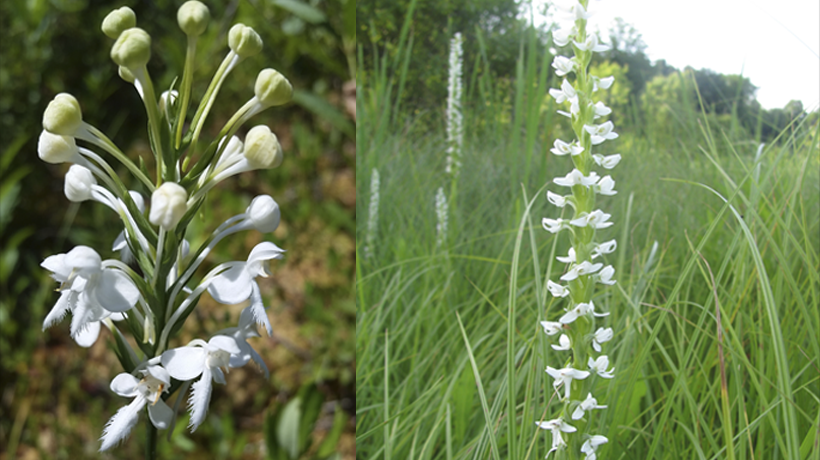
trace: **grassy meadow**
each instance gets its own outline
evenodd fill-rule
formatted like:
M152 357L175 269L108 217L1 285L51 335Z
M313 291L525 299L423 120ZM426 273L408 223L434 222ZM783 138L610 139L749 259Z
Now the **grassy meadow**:
M562 361L537 322L557 319L564 304L547 293L546 279L557 280L565 268L554 256L568 254L568 237L543 231L541 217L559 217L545 197L546 183L572 169L569 159L548 153L555 138L570 138L568 120L557 115L547 89L561 84L550 67L552 55L535 55L528 37L523 38L515 81L496 81L480 70L465 69L465 140L462 171L455 184L445 170L444 100L440 111L411 112L398 105L412 45L408 19L395 52L373 59L373 66L358 74L357 165L357 331L356 335L357 459L542 459L550 447L550 432L539 430L533 422L552 418L561 407L545 368ZM684 73L678 103L663 101L664 116L651 116L635 108L613 120L620 138L603 144L597 153L623 155L613 174L618 195L597 198L615 223L600 238L617 238L618 249L603 258L616 269L617 285L597 290L596 308L610 313L607 323L616 333L607 350L617 372L613 380L597 380L596 396L609 409L596 412L596 431L610 440L598 450L601 459L820 459L820 155L817 116L797 119L765 145L738 125L736 117L706 114L696 101L684 101L695 85ZM449 200L448 234L441 247L437 247L435 193L443 186ZM367 235L372 170L380 175L378 220L375 233ZM362 251L367 241L373 242L367 257Z

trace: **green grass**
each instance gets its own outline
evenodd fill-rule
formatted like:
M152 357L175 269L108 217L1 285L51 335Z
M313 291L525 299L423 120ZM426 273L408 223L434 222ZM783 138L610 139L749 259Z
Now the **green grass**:
M606 260L616 268L617 285L597 291L595 306L611 313L607 321L617 334L607 349L616 369L615 379L597 382L595 395L609 409L597 412L590 428L610 439L598 452L601 459L812 459L820 457L820 308L820 157L818 127L794 124L756 157L757 142L700 113L681 111L667 138L648 140L627 129L601 153L622 153L622 163L612 171L618 195L599 198L600 207L613 215L614 226L602 232L603 238L618 238L618 249ZM387 103L376 93L386 82L361 82L358 130L372 141L358 143L357 190L368 198L371 169L378 168L381 178L379 222L373 257L357 259L357 458L491 459L543 458L552 440L532 422L553 418L560 406L544 368L561 362L537 322L557 319L563 304L546 294L546 278L556 279L564 268L553 256L567 253L567 237L543 232L539 218L557 214L546 201L542 186L570 169L569 161L547 153L554 138L540 134L566 121L537 116L530 107L508 106L510 113L472 110L465 114L467 134L457 201L451 204L447 248L436 250L434 195L439 185L447 189L443 129L430 133L415 129L431 120L411 120L402 125L381 124L376 108ZM538 82L546 68L523 54L516 100L527 87L542 91ZM358 244L364 242L369 200L357 200ZM679 126L700 127L699 135L682 134ZM480 106L496 104L490 95ZM515 112L530 118L515 122Z

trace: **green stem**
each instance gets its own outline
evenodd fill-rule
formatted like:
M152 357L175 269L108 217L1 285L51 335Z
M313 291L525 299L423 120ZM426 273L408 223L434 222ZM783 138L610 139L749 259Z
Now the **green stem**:
M176 123L175 143L174 145L176 149L179 149L181 143L182 131L189 103L193 77L193 67L196 50L196 43L197 37L193 36L188 36L185 65L184 63L183 77L180 89L181 90L180 99L180 107Z
M145 456L146 460L155 460L157 457L156 447L157 445L157 429L149 420L146 424L147 428L146 435L146 445ZM147 413L147 407L146 410Z

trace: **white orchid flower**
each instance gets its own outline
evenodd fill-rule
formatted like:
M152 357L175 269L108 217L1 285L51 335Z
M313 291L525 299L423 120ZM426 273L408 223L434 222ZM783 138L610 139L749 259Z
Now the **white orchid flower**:
M600 179L597 184L594 185L593 188L595 192L601 195L610 196L617 194L617 191L614 190L615 181L613 180L611 176L607 175Z
M267 380L270 376L269 371L263 359L251 346L247 341L248 338L255 337L260 337L254 319L252 307L247 307L241 311L238 327L228 328L221 333L234 338L240 350L240 353L231 355L229 365L233 368L242 367L252 360L258 365L263 372Z
M599 88L604 90L609 89L614 82L614 76L604 77L606 78L601 78L594 76L592 77L593 85L593 92L597 92Z
M545 333L550 336L554 335L563 330L563 324L559 322L545 321L541 321L540 323L543 328Z
M614 334L612 328L598 328L593 335L592 344L595 351L600 353L602 351L601 344L609 341L613 338Z
M554 142L554 147L550 151L554 154L558 156L570 155L575 156L581 154L584 150L584 148L575 142L569 144L557 138Z
M582 227L590 226L594 229L602 229L607 228L613 225L613 222L607 222L611 215L599 210L595 210L589 213L583 213L578 217L570 221L570 224L575 226Z
M555 56L554 61L553 59L552 67L556 69L556 74L559 76L564 76L570 73L574 70L575 64L574 59L568 58L564 56Z
M595 372L601 377L605 378L610 379L614 377L614 368L607 370L609 366L609 360L606 355L602 355L595 359L589 357L588 361L588 365L591 370Z
M587 456L585 460L596 460L597 458L596 451L599 445L609 442L606 437L599 435L594 435L589 438L582 444L581 451L583 453Z
M599 118L603 116L609 115L612 111L611 109L603 104L603 102L599 101L593 105L590 103L594 110L594 114L593 119Z
M589 393L586 399L577 406L573 412L571 417L573 420L577 420L581 419L584 415L585 411L596 409L604 409L608 407L604 405L598 405L596 399Z
M119 270L105 267L98 253L88 246L78 246L67 253L54 255L45 259L41 266L51 271L54 279L62 283L60 298L44 320L43 331L60 321L70 310L72 313L71 334L75 339L90 323L100 321L115 312L125 312L134 306L139 299L140 293L133 281L126 274Z
M594 145L598 145L607 140L611 140L617 138L618 134L612 131L614 128L612 121L608 121L599 125L585 125L584 128L591 136L591 143Z
M539 428L552 431L552 448L547 452L547 458L551 452L556 451L567 446L566 442L563 439L561 432L571 433L577 431L576 428L566 423L560 418L544 422L535 422Z
M111 390L121 396L134 398L132 402L119 410L107 423L101 438L102 443L100 451L107 450L126 438L137 423L140 410L148 404L149 417L153 425L160 430L168 428L173 417L173 410L161 399L162 392L167 392L170 385L170 376L166 369L159 366L148 366L145 370L141 371L144 377L140 380L128 373L121 373L114 378L110 385Z
M257 323L264 326L270 335L272 330L259 293L259 287L255 280L257 276L269 277L268 269L269 261L273 259L282 259L285 251L270 242L262 242L253 248L246 262L233 262L230 268L213 279L207 290L215 300L224 304L237 304L243 302L249 298L252 298L253 315Z
M591 372L578 370L570 367L560 369L556 369L548 366L546 372L556 380L553 385L556 390L562 385L564 386L564 395L563 400L570 399L571 383L573 379L583 380L587 378Z
M571 200L572 196L562 196L554 193L550 191L547 191L547 197L548 201L558 207L562 208L568 204L573 205Z
M598 282L602 284L609 285L613 285L617 282L612 279L615 272L614 268L610 265L608 265L601 270L594 278Z
M586 187L589 187L597 183L599 176L593 170L589 176L585 176L578 169L574 169L564 177L558 177L553 179L554 183L561 186L571 187L575 185L582 185Z
M568 288L560 285L549 280L548 279L547 286L549 291L554 297L561 298L565 297L571 293Z
M615 239L599 244L594 247L591 252L591 258L594 259L604 254L609 254L615 251L617 247L617 243Z
M575 248L571 247L568 251L568 255L566 256L557 256L556 258L559 262L566 263L572 263L576 262L576 253Z
M584 51L603 52L609 50L609 46L603 44L599 44L597 34L593 33L588 33L586 39L583 43L573 40L573 43L579 50Z
M571 343L570 339L566 334L562 334L559 338L559 345L552 344L551 346L554 350L559 351L566 351L571 349Z
M165 351L161 356L162 364L173 378L183 381L192 380L201 375L200 379L193 384L189 401L189 407L191 414L189 425L193 433L204 420L206 414L212 391L211 383L212 379L221 384L226 384L223 368L231 367L231 355L241 355L242 351L235 338L223 335L217 335L210 339L207 343L200 339L196 339L191 342L192 346L182 347Z
M544 229L552 233L556 233L565 228L569 228L569 220L560 218L558 219L542 218L542 225Z
M600 154L593 154L592 157L594 162L600 166L606 169L612 169L619 163L621 159L621 155L619 154L604 156Z
M596 313L594 309L594 304L591 300L589 303L579 303L574 308L563 315L558 321L562 324L569 324L575 321L579 316L591 315L595 317L604 317L609 315L609 313Z
M603 264L599 263L592 264L588 261L584 261L579 264L573 265L565 274L560 277L561 280L566 281L571 281L578 278L580 276L591 274L596 272L602 268Z
M126 318L123 313L112 313L109 317L101 321L97 321L91 322L74 337L73 338L78 345L85 348L91 347L98 339L101 328L101 324L104 324L110 328L110 324L105 320L108 319L115 321L120 321Z

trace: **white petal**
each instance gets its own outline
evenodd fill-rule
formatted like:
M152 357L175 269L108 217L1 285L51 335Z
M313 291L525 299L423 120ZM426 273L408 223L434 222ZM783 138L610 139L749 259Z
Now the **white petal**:
M225 375L221 368L216 367L218 368L209 368L210 372L211 370L213 380L220 384L225 385L226 383Z
M55 305L45 318L43 325L43 331L61 321L72 308L72 303L76 302L78 294L69 290L61 291L60 297Z
M173 378L184 381L191 380L195 378L201 374L205 368L205 360L207 356L207 351L200 347L182 347L174 349L168 350L163 353L161 357L161 362L163 366Z
M249 255L247 263L257 269L256 265L261 262L273 259L282 259L285 251L274 244L270 242L262 242L255 246ZM258 276L258 273L253 273L257 270L250 270L253 276Z
M170 425L174 414L172 409L160 398L155 403L148 406L149 418L154 426L159 429L167 429Z
M189 407L191 414L189 424L192 434L204 420L208 407L211 395L212 388L211 381L211 372L206 368L203 373L202 378L193 384L189 399Z
M85 328L80 330L77 335L73 337L76 343L82 347L87 348L91 347L97 340L99 335L101 322L97 321L88 324Z
M67 280L71 273L71 268L65 262L65 254L58 254L47 257L40 265L52 272L52 277L59 282L63 282Z
M137 389L140 380L128 373L119 373L112 381L110 385L111 390L121 396L126 397L133 397L138 394Z
M214 299L218 302L231 305L240 303L246 300L250 297L252 292L251 277L245 268L246 263L237 263L236 265L219 275L211 281L208 291Z
M110 269L105 269L100 276L99 282L95 287L94 292L97 300L103 308L112 312L123 312L133 307L136 303L139 297L139 291L136 286L126 274L118 270Z
M217 335L210 339L208 343L209 346L220 349L226 351L231 354L237 354L241 352L236 340L232 337L221 335Z
M127 247L127 243L125 239L125 231L123 231L119 233L114 242L112 248L113 251L118 251L123 249Z
M264 327L268 334L268 336L272 336L272 327L268 318L258 285L255 281L252 284L252 291L250 308L257 325Z
M74 309L70 329L70 333L72 337L76 337L80 333L87 327L89 323L99 321L107 317L108 312L96 303L92 304L88 300L87 292L82 292L79 296L78 300Z
M101 438L102 444L100 450L101 452L109 449L126 438L137 423L139 412L147 401L142 396L137 396L130 404L118 410L116 414L109 420L105 427Z
M265 379L269 379L270 377L269 371L266 364L262 358L253 348L249 346L251 358L260 368L264 372Z

